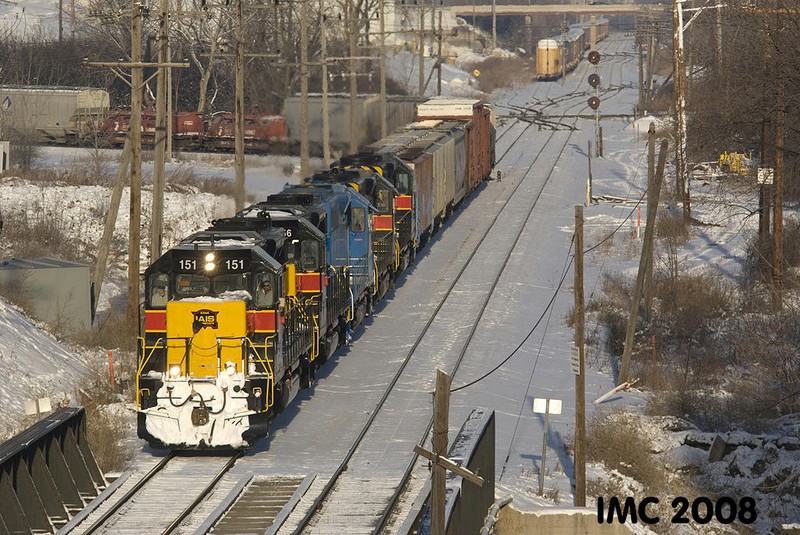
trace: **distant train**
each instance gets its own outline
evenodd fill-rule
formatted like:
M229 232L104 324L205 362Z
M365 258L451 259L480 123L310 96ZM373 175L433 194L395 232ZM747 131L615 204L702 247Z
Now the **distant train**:
M206 128L202 114L195 112L172 112L172 133L173 145L182 150L234 151L235 117L230 113L216 114ZM289 142L283 115L244 114L244 149L253 152L280 151L285 150ZM113 110L105 112L105 118L99 128L99 135L103 142L117 146L123 146L130 125L131 115L130 110ZM153 147L155 140L156 113L151 111L144 111L141 118L142 146Z
M72 144L80 144L88 141L91 134L102 120L110 104L109 93L102 89L82 87L15 86L4 85L0 87L0 130L5 140L14 137L31 142L48 142Z
M536 60L537 76L538 80L553 80L559 78L576 67L591 43L590 34L592 30L592 23L587 22L570 26L566 33L542 39L537 44ZM608 37L609 29L609 23L607 19L597 19L593 27L596 34L595 41L598 42Z
M29 142L89 146L100 145L123 146L130 122L131 110L114 110L109 107L110 95L104 89L31 86L0 86L0 134ZM244 115L244 149L249 152L295 152L300 144L301 101L299 96L286 98L284 115L249 113ZM181 150L234 151L234 115L230 113L215 113L208 121L198 112L175 111L172 115L172 146ZM331 93L328 97L329 141L332 151L346 152L350 143L350 96ZM357 144L362 146L381 138L380 100L377 95L361 94L356 100ZM390 96L387 102L387 131L413 121L417 101L414 97ZM312 152L322 154L322 99L320 95L309 95L309 133ZM154 111L142 110L142 146L154 146L156 115Z
M290 403L300 389L312 386L317 368L350 339L350 333L375 307L435 231L482 181L488 178L495 162L495 125L493 108L482 100L438 98L418 106L417 120L355 154L347 156L298 185L293 185L184 239L148 267L145 273L144 333L139 339L136 393L138 435L157 448L246 448L268 433L269 422Z

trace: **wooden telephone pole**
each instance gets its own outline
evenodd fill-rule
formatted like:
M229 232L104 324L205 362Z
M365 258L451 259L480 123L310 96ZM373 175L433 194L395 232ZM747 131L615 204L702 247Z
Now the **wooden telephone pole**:
M634 333L638 317L639 303L641 298L647 259L651 253L654 236L654 229L665 159L668 147L668 142L665 138L662 142L660 149L657 169L653 189L648 192L646 225L644 241L631 305L631 309L626 334L618 381L619 386L628 380Z
M109 67L124 81L131 87L131 113L128 134L120 165L114 197L118 186L121 194L121 183L127 173L128 161L130 162L130 217L128 255L128 295L127 318L133 324L139 325L139 282L141 239L141 128L142 90L144 85L142 68L147 67L187 67L187 64L155 63L142 63L141 51L143 6L140 1L133 0L131 12L131 47L130 62L84 62L83 66ZM95 269L93 282L96 297L100 294L110 242L116 217L116 209L109 215L98 255L98 264ZM121 68L131 68L130 82L116 71ZM116 204L118 210L119 199ZM112 197L112 209L114 204Z
M575 317L575 341L579 354L579 367L578 372L575 376L575 392L576 400L574 445L575 449L575 465L574 469L575 485L575 505L583 508L586 504L586 479L585 426L585 358L584 327L584 295L583 272L583 205L575 205L575 258L574 281Z
M167 138L168 133L167 128L167 68L163 66L168 62L168 56L169 0L161 0L159 27L159 41L158 72L156 102L156 123L154 147L153 195L152 206L150 259L151 263L160 258L162 247L163 210L164 204L165 168L165 161Z
M427 451L417 444L414 448L414 452L432 461L432 480L430 504L431 512L431 535L445 535L446 474L447 469L481 487L484 482L482 478L447 458L448 424L450 390L451 378L443 371L437 370L436 386L434 396L434 418L432 444L433 452Z

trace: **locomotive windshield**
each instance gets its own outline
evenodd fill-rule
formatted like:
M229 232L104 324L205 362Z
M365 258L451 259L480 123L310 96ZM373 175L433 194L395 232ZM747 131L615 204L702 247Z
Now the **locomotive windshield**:
M291 245L287 250L287 262L292 262L296 263L299 270L304 271L314 271L321 265L320 256L320 249L319 244L314 240L308 239L303 241L297 240L293 240Z
M411 193L410 188L410 176L407 172L399 171L396 176L396 181L395 186L398 191L404 195L408 195Z
M198 274L180 274L176 275L175 284L175 291L179 299L180 298L207 296L220 296L226 292L245 291L249 291L249 273L240 273L236 274L223 274L212 277Z

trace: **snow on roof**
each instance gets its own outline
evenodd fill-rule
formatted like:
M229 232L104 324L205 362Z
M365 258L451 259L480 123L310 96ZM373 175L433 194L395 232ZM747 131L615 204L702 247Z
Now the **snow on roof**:
M458 117L473 118L473 107L481 101L475 99L442 97L431 99L424 103L419 105L417 109L417 116L419 119L444 117Z

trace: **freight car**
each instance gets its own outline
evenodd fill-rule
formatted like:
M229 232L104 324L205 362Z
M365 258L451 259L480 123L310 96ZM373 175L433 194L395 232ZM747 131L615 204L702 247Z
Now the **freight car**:
M102 121L103 115L109 108L110 98L108 92L102 89L82 87L10 86L0 86L0 132L4 138L12 137L21 138L31 142L49 142L63 144L76 144L88 141L93 135L97 125Z
M175 145L182 149L196 149L201 147L205 132L205 125L201 114L193 112L172 112L172 134ZM111 110L104 113L104 119L100 125L99 132L104 141L113 145L122 146L130 126L131 114L130 110ZM148 147L154 146L156 126L156 113L152 111L143 111L141 115L141 137L142 145Z
M245 448L267 434L269 421L289 404L299 390L313 384L316 370L338 347L348 342L351 332L375 306L422 245L422 236L433 231L434 220L443 218L489 174L494 163L494 129L492 107L480 101L437 99L434 106L420 106L421 121L376 144L373 151L348 156L298 185L293 185L187 238L159 258L145 272L144 334L140 337L136 382L137 392L138 434L154 447L187 448Z
M267 151L282 152L286 150L288 143L287 130L283 115L247 114L244 117L244 150L263 152ZM230 113L223 113L214 117L207 129L203 141L203 147L207 150L235 150L235 116Z
M536 60L537 76L538 80L552 80L557 79L577 66L590 43L589 35L592 27L592 23L580 23L569 27L567 33L539 40L537 45ZM595 22L596 42L608 37L608 19L600 19Z

